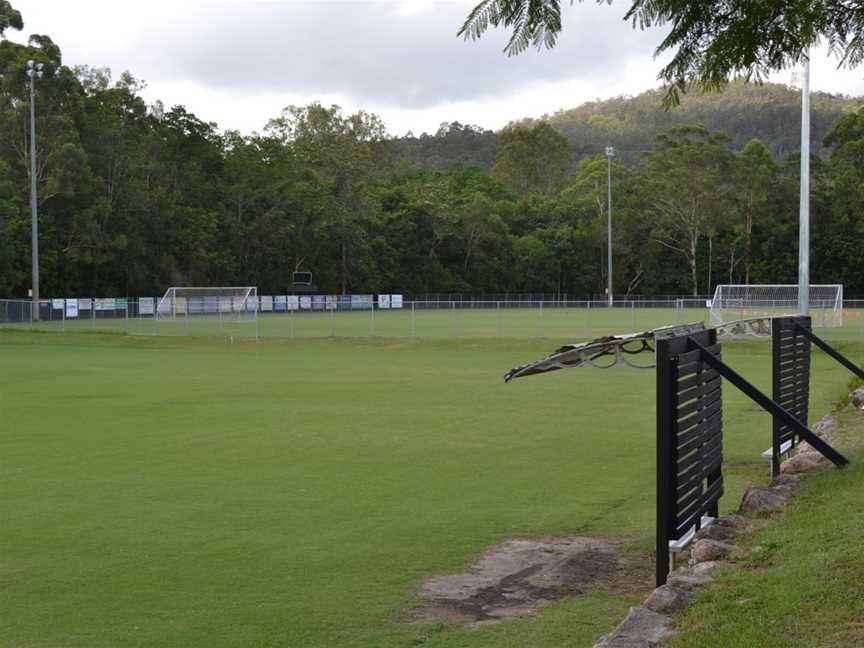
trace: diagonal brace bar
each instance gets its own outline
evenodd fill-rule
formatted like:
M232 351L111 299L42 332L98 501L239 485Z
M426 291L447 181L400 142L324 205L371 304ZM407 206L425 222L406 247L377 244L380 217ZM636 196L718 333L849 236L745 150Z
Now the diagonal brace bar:
M805 335L810 341L827 354L833 358L864 381L864 370L856 365L826 342L816 335L809 329L800 325L796 324L795 328Z
M722 376L765 410L781 420L795 430L799 437L805 440L838 467L844 466L849 463L848 459L811 431L783 407L764 394L739 374L714 355L691 336L688 340L701 351L702 359Z

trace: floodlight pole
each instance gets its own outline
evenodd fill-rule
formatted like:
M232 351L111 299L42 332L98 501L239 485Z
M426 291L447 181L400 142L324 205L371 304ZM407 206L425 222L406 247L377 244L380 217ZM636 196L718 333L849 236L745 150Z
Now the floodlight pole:
M803 69L801 111L801 148L800 171L799 239L798 298L799 313L805 316L809 315L809 261L810 227L809 209L810 187L810 62L808 48L803 55Z
M35 104L35 88L36 78L41 79L43 74L43 63L36 64L32 59L27 61L26 73L29 81L30 117L30 186L31 220L32 303L31 308L34 319L39 319L39 262L38 239L38 219L36 145Z
M607 288L609 308L613 306L612 275L612 202L611 183L612 179L611 172L611 161L614 154L614 148L608 145L605 149L605 154L607 158L607 200L608 204L607 213L607 279L608 283Z

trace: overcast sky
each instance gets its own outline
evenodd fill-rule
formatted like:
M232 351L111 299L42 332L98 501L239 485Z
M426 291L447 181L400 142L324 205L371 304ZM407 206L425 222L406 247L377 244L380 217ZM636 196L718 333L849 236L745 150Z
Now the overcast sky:
M11 0L24 16L25 28L22 35L6 34L19 42L32 33L47 33L61 47L66 65L110 66L115 76L126 69L147 82L146 99L185 105L201 118L246 133L259 130L286 105L314 101L341 104L348 112L361 108L380 114L393 134L434 132L441 122L457 120L496 129L517 118L540 115L598 98L637 93L658 85L656 77L662 63L651 56L663 32L635 30L621 19L627 2L599 6L590 1L572 6L564 0L564 30L554 51L532 52L508 59L501 53L507 34L493 31L478 42L464 42L455 35L474 0L150 0L144 3L127 0ZM840 70L821 53L814 54L813 89L864 96L864 70ZM788 84L792 73L783 73L776 80Z

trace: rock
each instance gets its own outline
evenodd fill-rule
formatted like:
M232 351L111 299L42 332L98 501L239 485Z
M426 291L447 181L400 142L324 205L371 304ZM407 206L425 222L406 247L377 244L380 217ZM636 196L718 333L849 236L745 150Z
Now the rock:
M821 454L816 452L800 452L795 455L781 464L781 474L788 475L795 475L810 471L820 466L825 460Z
M786 503L788 496L783 490L760 486L752 486L747 489L741 503L740 509L741 513L755 514L757 515L775 511L783 507Z
M857 409L864 410L864 386L858 388L852 393L851 400L852 405Z
M781 474L774 479L771 486L778 487L783 487L790 488L795 486L803 479L803 475L799 474L788 473L786 474Z
M729 514L729 515L717 517L712 525L736 528L736 529L743 530L750 526L750 521L745 516L737 514Z
M715 540L707 539L701 539L692 544L690 561L691 565L704 562L717 560L727 556L735 550L735 546L730 544Z
M656 612L663 613L668 613L682 610L692 602L694 595L691 591L678 588L668 583L655 589L644 602L644 606Z
M824 415L820 421L815 424L812 431L819 436L829 436L837 432L839 428L837 420L832 414Z
M671 619L643 606L631 607L626 619L611 633L603 637L595 644L594 648L655 648L674 634Z
M692 568L694 578L703 579L707 582L711 580L709 575L718 568L727 564L726 562L720 561L706 561L694 565Z
M700 563L692 568L686 570L677 570L669 575L667 580L667 584L679 590L693 591L711 582L712 579L706 574L697 574L694 568L707 564L715 564L710 562L708 563Z
M738 532L735 527L712 524L709 526L701 529L695 534L694 538L695 540L704 539L723 541L731 540L737 536Z

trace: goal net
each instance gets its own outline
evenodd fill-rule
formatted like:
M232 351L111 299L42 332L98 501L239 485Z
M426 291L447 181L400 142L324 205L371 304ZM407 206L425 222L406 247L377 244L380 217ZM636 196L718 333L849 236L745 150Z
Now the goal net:
M195 318L237 322L256 322L259 304L256 287L170 287L158 302L155 315L158 320L165 321L187 320Z
M717 285L710 307L710 316L711 324L717 326L733 321L745 319L791 315L798 314L798 285L727 285ZM813 325L823 327L842 327L843 303L843 285L809 285L809 304Z

